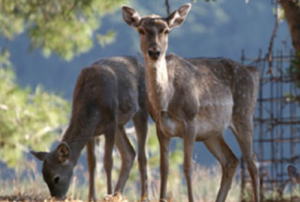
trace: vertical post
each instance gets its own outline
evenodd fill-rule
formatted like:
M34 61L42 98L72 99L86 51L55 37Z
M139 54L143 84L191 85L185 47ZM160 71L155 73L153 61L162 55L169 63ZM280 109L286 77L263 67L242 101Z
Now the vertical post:
M259 117L258 121L259 125L258 144L259 145L258 150L259 156L258 161L264 162L262 161L264 161L263 134L264 129L263 124L264 124L262 118L263 120L263 106L264 108L263 101L263 95L264 77L263 73L264 71L262 71L262 74L260 79L259 88L259 94L258 98L259 108ZM260 181L260 197L262 201L263 199L263 189L264 183L263 185L264 180L263 175L263 166L260 166L259 169L260 177L259 175ZM260 48L259 53L259 58L258 67L263 69L264 70L264 63L262 60L262 51Z

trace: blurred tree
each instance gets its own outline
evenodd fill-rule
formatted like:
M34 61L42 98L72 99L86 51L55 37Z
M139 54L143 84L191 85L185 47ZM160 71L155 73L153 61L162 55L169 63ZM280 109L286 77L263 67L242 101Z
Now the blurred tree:
M87 51L93 46L93 42L96 37L101 45L105 45L113 41L115 35L112 31L108 31L106 35L97 35L95 38L95 30L99 29L101 22L101 17L105 14L114 10L114 8L124 2L124 0L45 0L0 0L0 41L7 40L12 40L19 34L26 32L31 41L31 49L38 48L42 49L45 56L49 56L53 52L65 59L70 60L76 55ZM9 60L9 53L0 43L0 152L1 160L5 162L9 166L13 166L22 159L24 151L34 145L35 149L45 150L55 138L57 133L57 128L67 123L67 120L70 109L70 104L59 96L45 92L41 87L37 87L34 91L28 88L21 88L16 82L14 73Z
M50 93L45 92L41 87L38 87L33 91L28 88L24 89L16 84L15 77L8 59L9 53L5 50L0 53L0 152L1 160L5 162L10 167L14 166L22 160L24 151L28 151L28 147L34 146L35 149L46 150L57 135L57 129L62 125L67 124L68 116L70 109L70 104L60 97Z
M289 26L289 28L292 40L292 43L295 49L299 54L300 52L300 2L295 0L282 0L280 1L279 1L285 12L285 18Z
M299 81L300 79L300 1L298 0L283 0L279 1L281 5L284 10L285 18L288 24L292 41L293 46L296 52L296 58L293 62L291 66L291 70L290 70L293 76L295 76Z
M105 14L112 11L119 5L125 1L123 0L62 0L0 0L0 36L5 38L11 40L17 35L24 32L28 33L28 35L31 41L31 48L41 48L46 56L50 55L53 52L68 60L72 59L74 56L87 51L93 46L93 41L95 33L95 30L99 29L101 22L101 17ZM101 34L101 43L113 41L111 40L112 35L110 31L108 34L109 40L103 40L103 36Z

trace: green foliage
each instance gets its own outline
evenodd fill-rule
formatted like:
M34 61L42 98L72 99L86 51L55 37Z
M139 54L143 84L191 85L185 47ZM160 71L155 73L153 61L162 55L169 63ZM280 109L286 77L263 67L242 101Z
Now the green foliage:
M114 31L110 30L106 33L106 35L97 34L97 38L99 43L102 47L106 47L105 46L110 44L114 42L115 42L116 34Z
M26 31L32 43L32 48L41 48L46 56L49 56L53 51L64 58L68 60L72 59L74 56L87 51L93 46L93 39L95 30L99 29L101 17L105 14L114 10L117 6L122 4L125 0L62 0L0 0L0 36L12 40L16 35ZM112 41L110 31L107 40Z
M11 64L9 59L10 55L9 51L6 49L1 50L0 48L0 68L3 67L1 68L6 68L11 67Z
M285 12L283 8L281 7L277 7L279 8L273 8L273 11L274 15L277 15L277 18L280 22L284 20L285 18Z
M14 73L10 67L5 68L0 64L0 152L1 160L11 167L18 163L23 159L24 151L28 152L28 147L33 147L36 149L44 150L48 148L55 137L57 137L55 130L59 126L67 123L68 114L70 110L70 104L58 96L44 91L41 87L37 87L34 91L28 88L22 88L16 84Z
M300 52L297 52L293 60L292 59L290 67L287 70L288 75L292 78L298 88L300 88Z

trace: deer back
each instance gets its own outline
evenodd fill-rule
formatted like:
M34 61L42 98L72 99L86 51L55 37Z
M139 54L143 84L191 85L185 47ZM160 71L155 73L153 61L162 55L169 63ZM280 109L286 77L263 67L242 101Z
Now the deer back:
M93 111L98 111L100 118L100 122L108 123L117 117L120 124L124 124L131 119L135 112L140 108L145 108L145 98L146 94L145 85L145 75L143 66L135 57L112 57L102 59L87 67L82 70L79 76L74 90L73 101L71 124L76 125L76 120L80 118L82 122L82 116L89 117Z

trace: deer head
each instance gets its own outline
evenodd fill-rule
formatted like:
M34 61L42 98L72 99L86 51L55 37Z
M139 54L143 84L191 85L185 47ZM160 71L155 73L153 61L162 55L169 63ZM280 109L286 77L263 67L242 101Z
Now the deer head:
M73 169L75 165L70 161L70 148L66 142L61 142L55 150L51 152L39 152L31 151L31 154L41 161L43 161L42 172L44 180L47 184L51 194L51 196L57 199L63 199L65 196L68 190L73 173Z
M159 60L161 56L164 57L168 47L168 35L170 31L174 28L179 27L183 23L189 12L192 4L187 4L182 6L167 17L166 18L156 15L152 15L144 17L141 17L137 11L132 8L125 6L122 7L122 13L124 21L129 25L135 28L138 32L140 36L140 43L141 49L144 55L146 60L150 59L153 61Z

